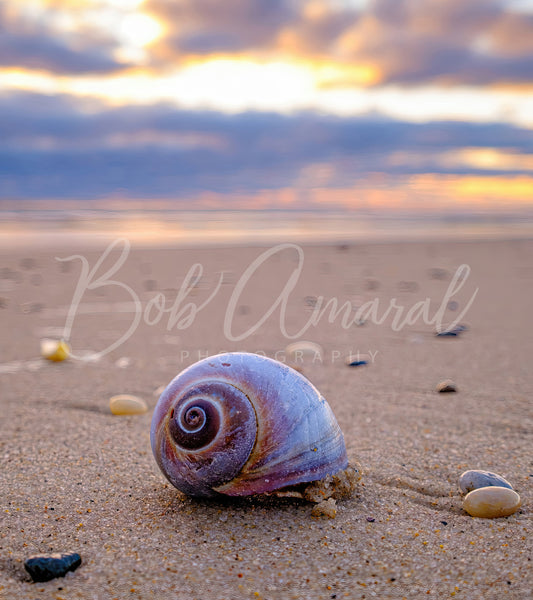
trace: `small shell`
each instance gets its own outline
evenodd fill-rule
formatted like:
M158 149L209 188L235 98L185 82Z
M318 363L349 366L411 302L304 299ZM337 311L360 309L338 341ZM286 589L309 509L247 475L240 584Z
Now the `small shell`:
M448 393L457 392L457 388L455 384L452 380L448 379L438 383L436 387L436 391L440 393Z
M144 400L132 395L122 394L111 397L109 403L111 413L115 415L130 415L143 414L147 412L148 408Z
M55 362L59 362L64 360L70 356L70 346L63 340L42 339L41 342L41 355L48 360Z
M515 491L506 487L494 486L475 489L466 495L464 499L463 506L464 510L473 517L490 518L504 517L515 513L521 505L520 497Z
M459 478L458 483L462 493L466 494L476 489L486 487L495 486L513 489L512 485L503 477L494 473L482 470L468 470L461 474Z

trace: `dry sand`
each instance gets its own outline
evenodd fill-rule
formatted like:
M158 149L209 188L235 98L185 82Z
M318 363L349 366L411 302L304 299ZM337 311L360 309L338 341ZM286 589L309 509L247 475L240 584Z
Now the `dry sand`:
M142 320L127 341L95 362L72 360L55 364L39 359L39 339L62 335L82 262L58 263L54 257L81 252L92 267L102 252L77 248L1 254L0 280L2 343L0 374L1 389L0 486L2 502L0 530L0 598L117 599L131 598L256 599L406 598L523 599L531 597L531 438L533 241L431 242L303 247L305 266L288 302L286 322L289 333L296 333L313 314L314 297L322 295L358 305L378 297L385 308L392 298L407 308L429 296L434 315L458 266L466 262L472 271L445 314L450 322L460 314L477 287L479 292L462 320L470 329L456 338L436 338L434 327L420 320L395 332L390 322L343 328L340 317L332 323L324 317L300 337L323 345L323 362L304 360L303 371L329 401L344 432L349 456L363 464L363 479L354 498L338 503L336 519L311 517L311 505L291 500L257 499L217 502L188 499L168 484L154 463L149 444L150 413L158 399L155 391L198 358L225 350L262 351L272 357L290 342L280 331L279 308L253 333L235 343L225 338L224 319L230 297L243 272L266 248L176 249L133 249L123 266L111 278L129 287L107 285L84 292L72 327L71 342L76 355L105 348L120 338L135 319L128 302L137 296L143 307L160 290L171 305L192 263L202 263L204 275L183 303L203 303L213 291L219 271L227 271L219 293L182 330L169 323L168 312L154 325ZM462 470L483 468L504 475L522 496L522 509L511 517L489 520L472 518L463 512L457 481ZM249 283L238 300L232 325L234 335L245 332L269 309L295 266L296 251L288 250L272 257ZM78 571L46 583L32 583L23 568L24 559L37 552L80 552L83 562ZM142 416L119 417L109 414L108 399L119 392L140 395L151 408ZM359 351L375 357L366 367L345 367L344 358ZM447 377L456 382L458 393L437 394L434 386Z

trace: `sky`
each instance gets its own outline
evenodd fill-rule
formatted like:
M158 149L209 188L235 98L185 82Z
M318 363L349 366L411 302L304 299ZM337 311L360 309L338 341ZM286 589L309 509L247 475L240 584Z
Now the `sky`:
M533 208L533 0L191 0L0 0L0 201L51 201L60 199L90 201L166 200L187 208L287 208L511 211Z

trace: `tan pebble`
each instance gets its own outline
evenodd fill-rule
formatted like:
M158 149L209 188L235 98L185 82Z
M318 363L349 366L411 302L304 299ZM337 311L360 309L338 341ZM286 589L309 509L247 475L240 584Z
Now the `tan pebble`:
M41 350L41 355L48 360L56 362L60 362L66 359L70 356L70 346L63 340L42 339L40 344Z
M467 494L464 499L463 506L464 510L473 517L488 518L494 518L508 516L516 512L521 505L520 497L515 491L505 487L492 486L490 487L478 488Z
M111 397L109 404L111 413L115 415L132 415L147 413L148 408L144 400L132 395L122 394Z
M312 512L312 516L326 516L332 519L336 517L336 501L332 498L327 499L329 500L324 500L313 507Z
M452 380L448 379L438 383L436 387L436 391L440 393L444 393L457 392L457 388L455 384Z

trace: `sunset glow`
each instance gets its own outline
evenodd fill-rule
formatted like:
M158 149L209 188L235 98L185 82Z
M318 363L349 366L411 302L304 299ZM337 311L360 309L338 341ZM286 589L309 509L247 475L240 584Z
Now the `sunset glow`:
M408 191L420 190L420 181L443 180L425 192L440 205L444 189L466 201L477 197L476 204L533 204L531 178L533 171L533 75L530 68L533 44L533 1L497 0L489 16L482 0L475 0L461 29L453 29L463 10L460 2L425 2L381 0L286 1L270 5L253 0L244 3L233 0L223 7L209 0L81 0L5 0L0 15L9 33L0 49L0 102L16 122L25 102L31 107L34 129L11 127L4 138L5 150L37 152L35 165L64 160L53 153L67 147L121 152L112 161L125 164L114 176L89 177L93 197L113 194L116 187L127 190L127 197L144 197L151 188L154 196L198 198L204 183L215 196L231 188L249 190L250 203L257 190L295 189L294 198L325 185L333 198L379 172L387 183L364 196L408 204ZM167 159L154 184L127 179L128 170L138 171L132 152L149 148L182 153L201 146L213 153L203 167L191 154ZM57 174L67 188L40 189L18 175L17 164L7 160L0 193L4 197L71 195L67 173ZM56 111L78 132L90 114L94 124L90 133L63 138L62 129L52 130L46 123ZM241 145L253 130L257 148L266 148L253 165ZM387 3L406 10L395 13L397 22L385 18ZM79 178L92 159L89 155L77 166ZM171 165L195 164L182 173ZM231 166L224 166L227 151L233 152ZM287 160L276 164L281 151ZM354 204L340 199L341 206Z

